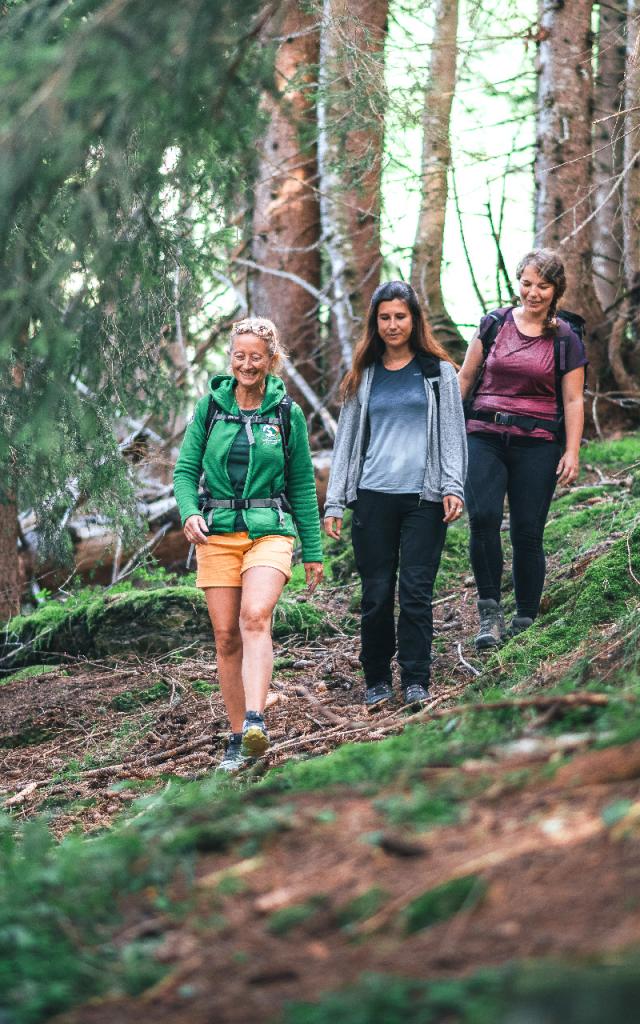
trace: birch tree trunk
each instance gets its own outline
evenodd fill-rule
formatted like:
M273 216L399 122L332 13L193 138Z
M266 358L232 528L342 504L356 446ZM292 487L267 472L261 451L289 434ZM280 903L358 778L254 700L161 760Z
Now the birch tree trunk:
M631 326L632 336L636 346L640 343L640 111L637 107L640 103L640 0L628 0L627 43L627 56L624 105L627 111L625 115L624 164L626 171L623 183L624 270L628 304L627 316Z
M454 358L463 359L466 347L462 338L446 309L441 288L441 274L448 187L448 171L451 160L450 127L451 108L456 84L458 0L437 0L428 79L424 98L422 168L421 175L421 202L412 258L411 283L427 308L431 326L437 339L446 346Z
M384 99L383 52L388 6L387 0L323 0L320 57L318 111L318 156L322 234L328 257L332 316L337 338L338 362L342 369L350 368L353 341L360 328L371 295L380 279L379 221Z
M313 128L315 109L314 81L319 51L319 33L315 26L318 19L304 12L298 0L285 0L276 21L271 23L270 32L282 40L277 50L275 68L275 94L265 95L262 106L270 120L260 148L253 217L252 258L259 269L252 271L249 283L250 311L274 320L298 370L311 385L315 385L318 335L317 328L318 290L320 285L319 216L316 151Z
M594 288L592 271L593 241L592 162L591 158L593 86L591 66L593 38L591 28L591 0L573 0L562 5L554 0L543 0L539 38L537 125L537 148L535 166L536 192L535 226L537 243L559 250L566 264L567 292L561 304L582 314L587 322L586 346L592 370L597 380L602 378L608 366L606 322Z
M623 259L623 239L620 189L608 197L616 177L620 175L623 165L623 132L624 118L611 116L622 109L624 96L626 7L625 0L615 0L610 4L601 4L599 12L598 50L597 71L594 86L594 117L596 121L593 132L595 200L598 212L594 220L594 257L593 264L595 289L599 300L605 311L612 307L620 296L624 286Z

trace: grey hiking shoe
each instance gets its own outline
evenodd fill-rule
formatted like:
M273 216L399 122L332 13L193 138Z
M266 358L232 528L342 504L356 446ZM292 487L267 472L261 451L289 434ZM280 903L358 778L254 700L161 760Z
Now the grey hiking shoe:
M475 645L477 650L483 650L499 646L505 638L506 631L503 612L501 606L493 599L480 599L477 603L480 620L480 629L475 638Z
M407 685L403 690L404 703L409 706L419 706L427 702L431 699L431 694L427 685L415 682Z
M509 630L509 635L512 637L516 636L529 628L533 623L533 618L526 616L513 616L511 622Z
M270 741L263 717L260 713L253 711L247 711L242 731L242 737L241 748L242 752L245 756L257 758L265 754L270 745Z
M372 707L393 697L393 690L390 681L384 681L377 683L365 684L365 705Z
M221 761L216 767L215 772L233 773L237 772L247 764L249 759L242 752L242 733L231 733L228 740L225 753Z

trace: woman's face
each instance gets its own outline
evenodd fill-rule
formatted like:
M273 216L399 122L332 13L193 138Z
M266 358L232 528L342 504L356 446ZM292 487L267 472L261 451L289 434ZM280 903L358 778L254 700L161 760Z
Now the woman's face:
M526 311L542 317L546 316L555 294L555 288L553 284L540 275L534 266L528 264L524 269L519 282L519 289L520 297L523 307Z
M377 329L379 335L389 350L400 349L407 345L412 332L413 324L411 312L406 302L401 299L395 299L388 301L384 301L379 304L377 312Z
M267 342L262 338L250 333L235 336L232 345L230 360L232 373L238 383L247 388L261 388L264 384L267 375L270 371L274 359L269 354Z

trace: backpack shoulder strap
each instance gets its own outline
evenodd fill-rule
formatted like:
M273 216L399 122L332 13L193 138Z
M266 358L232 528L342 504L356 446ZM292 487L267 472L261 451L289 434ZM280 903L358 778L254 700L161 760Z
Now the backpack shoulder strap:
M436 401L436 406L439 410L440 401L439 380L441 372L440 359L436 356L417 352L416 356L419 366L424 378L429 380L433 389Z
M511 307L506 307L491 311L481 319L479 329L479 337L482 343L483 351L483 361L486 361L490 350L496 339L498 333L505 321L507 313Z
M208 440L216 420L222 416L222 409L212 395L210 395L205 421L205 447Z
M283 448L284 464L285 491L286 493L288 482L289 460L290 459L289 448L289 444L291 429L291 419L292 399L287 393L277 407L277 416L279 423Z

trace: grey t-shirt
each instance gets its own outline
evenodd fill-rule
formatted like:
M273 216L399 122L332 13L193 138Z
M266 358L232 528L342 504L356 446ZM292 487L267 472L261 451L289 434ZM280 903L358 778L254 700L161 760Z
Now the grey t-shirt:
M400 370L387 370L380 362L375 368L368 410L370 436L359 486L360 488L388 493L421 493L424 483L427 453L427 395L420 366L415 358Z

